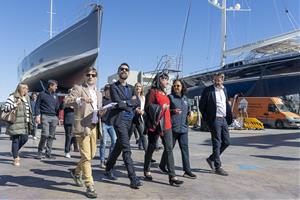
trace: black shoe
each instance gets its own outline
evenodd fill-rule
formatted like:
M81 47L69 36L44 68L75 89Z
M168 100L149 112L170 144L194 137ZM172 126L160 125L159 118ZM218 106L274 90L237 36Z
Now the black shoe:
M164 173L168 173L168 170L164 167L160 165L159 166L160 171Z
M111 169L110 171L105 171L105 173L104 174L107 179L112 180L114 181L118 179L113 173Z
M145 172L144 170L144 175L146 180L152 181L153 178L152 177L150 172Z
M206 160L209 166L213 171L214 169L214 162L209 158L206 159Z
M161 146L157 148L154 150L157 151L163 150L163 147Z
M139 189L139 187L143 186L142 182L140 182L139 178L135 177L132 179L131 178L130 187L133 189Z
M181 186L179 185L183 184L183 181L178 180L176 177L169 177L169 184L172 186Z
M96 194L95 190L93 186L88 186L86 190L86 196L89 198L97 198L97 192Z
M185 172L183 175L183 177L192 179L196 179L198 177L196 175L191 172Z
M156 161L157 160L151 159L151 163L155 163Z
M75 175L75 169L70 169L70 172L71 176L73 179L75 183L75 185L79 187L83 187L82 179L80 175Z
M145 149L141 146L139 146L138 148L139 150L143 150Z
M45 158L46 157L48 159L55 160L56 158L56 157L50 154L46 154Z
M224 176L228 176L228 174L224 169L220 167L219 169L218 167L215 171L215 175L216 174Z
M43 153L42 152L38 152L36 157L34 158L40 160L43 158L44 158Z

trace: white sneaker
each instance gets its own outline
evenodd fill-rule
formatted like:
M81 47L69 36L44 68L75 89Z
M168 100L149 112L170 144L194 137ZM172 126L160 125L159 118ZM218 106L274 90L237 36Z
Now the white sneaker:
M71 157L70 153L65 153L65 157L67 158L71 158Z

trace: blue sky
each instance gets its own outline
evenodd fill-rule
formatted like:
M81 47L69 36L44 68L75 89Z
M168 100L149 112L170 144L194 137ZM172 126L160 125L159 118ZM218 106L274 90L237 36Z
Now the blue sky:
M108 76L116 71L119 64L123 62L128 62L132 69L149 71L154 69L159 58L166 54L173 56L178 55L189 0L97 0L54 0L54 12L53 31L60 32L77 21L88 13L89 9L88 5L92 2L97 2L102 4L104 8L104 14L100 44L100 51L98 64L100 71L100 85L105 84ZM18 82L17 67L24 55L29 53L43 43L48 40L49 20L50 0L0 0L0 25L1 29L0 36L0 65L1 69L0 78L0 101L4 101L15 88ZM228 0L228 6L238 2L242 7L251 8L251 12L228 13L228 49L248 43L253 42L294 30L285 12L286 7L294 18L298 29L300 24L300 0ZM193 0L183 53L183 75L218 65L220 61L220 11L213 7L205 0Z

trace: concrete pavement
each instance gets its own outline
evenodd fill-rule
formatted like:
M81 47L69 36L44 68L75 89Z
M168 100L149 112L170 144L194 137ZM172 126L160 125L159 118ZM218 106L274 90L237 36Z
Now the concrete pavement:
M100 199L299 199L300 177L300 130L292 130L288 129L282 130L267 129L260 131L249 130L231 131L231 145L222 156L223 167L229 174L228 178L211 173L205 160L211 152L210 139L210 133L190 131L189 135L190 147L190 159L193 172L198 176L195 180L179 177L185 183L180 187L173 187L168 184L168 177L157 169L157 163L153 164L152 169L153 182L143 181L144 185L141 189L137 190L130 189L126 170L120 157L115 168L115 174L120 178L116 181L106 180L103 174L103 169L99 169L99 151L93 162L93 172L95 187ZM16 167L11 164L11 142L6 135L0 135L0 199L85 199L85 189L75 186L68 170L74 167L79 159L79 153L72 151L72 159L64 158L64 138L63 127L58 127L57 140L54 141L54 153L57 157L56 161L45 159L41 161L33 159L37 151L38 140L29 139L21 151L21 167ZM138 176L143 176L143 160L144 152L138 149L133 139L132 142L132 150L134 162ZM181 155L177 144L174 152L176 167L176 173L182 177ZM162 151L154 153L154 159L159 161Z

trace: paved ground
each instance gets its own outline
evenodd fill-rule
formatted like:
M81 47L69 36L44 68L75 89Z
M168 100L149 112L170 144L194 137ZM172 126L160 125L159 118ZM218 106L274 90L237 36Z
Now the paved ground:
M120 178L116 181L109 181L104 179L103 170L99 168L99 156L93 160L93 173L95 181L95 186L100 199L226 199L299 199L300 178L300 130L275 130L270 129L262 131L231 131L232 145L227 149L222 157L224 167L230 174L227 178L210 173L205 159L211 151L209 132L190 132L190 157L192 168L198 178L194 180L179 177L184 181L184 185L180 187L173 187L169 185L167 175L160 173L155 163L152 168L153 182L144 182L144 186L138 190L129 189L129 181L122 161L117 162L116 168L116 175ZM64 158L63 145L65 141L61 126L54 145L54 154L58 156L56 160L46 160L38 161L33 158L37 150L38 141L30 139L22 150L21 159L21 167L14 167L11 163L11 143L8 137L0 134L0 199L85 199L84 188L79 188L75 186L67 169L74 167L79 158L79 153L72 153L72 159ZM132 140L133 157L138 175L143 176L143 151L137 149L134 141ZM181 166L181 157L178 147L175 148L176 172L179 176L183 174ZM154 153L154 159L160 160L161 152Z

